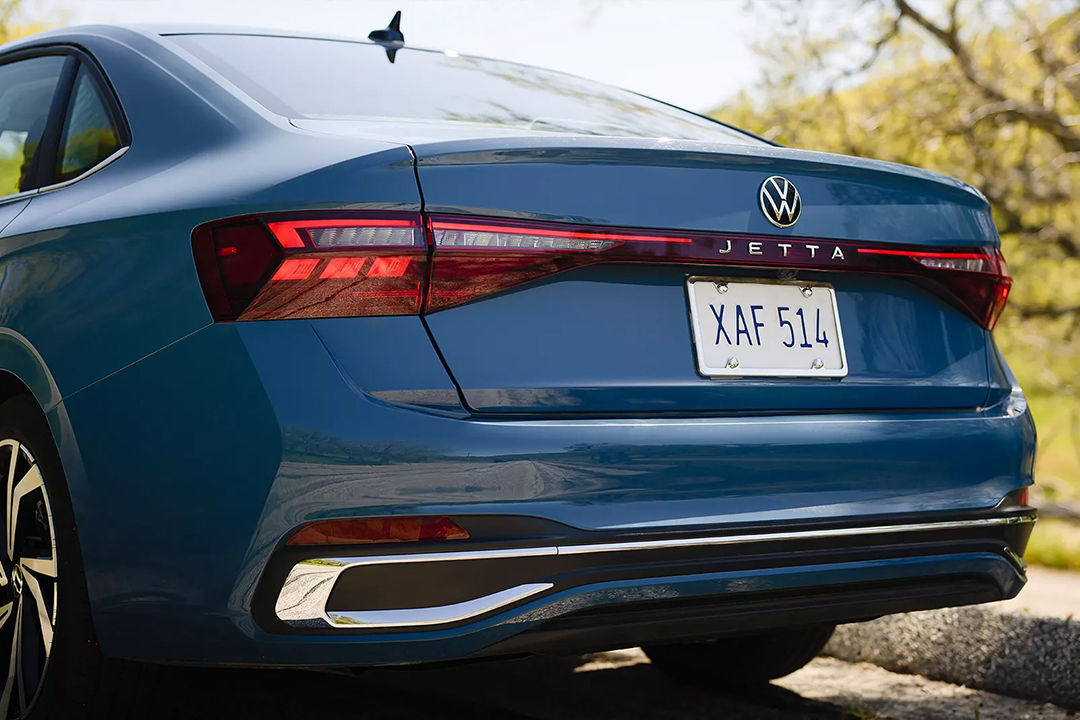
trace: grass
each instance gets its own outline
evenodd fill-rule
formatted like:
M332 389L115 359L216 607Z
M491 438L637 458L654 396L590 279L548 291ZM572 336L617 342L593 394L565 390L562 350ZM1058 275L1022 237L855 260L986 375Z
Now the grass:
M1080 408L1073 393L1033 394L1028 399L1038 429L1039 445L1034 478L1040 495L1050 501L1071 504L1080 504ZM1043 518L1036 524L1026 554L1029 563L1048 567L1080 571L1080 521L1055 518Z
M869 713L857 706L853 706L846 709L843 714L842 720L877 720L876 716Z
M1080 522L1054 518L1043 518L1037 522L1031 537L1025 556L1029 563L1055 568L1080 571Z
M1080 407L1076 397L1070 394L1054 395L1029 395L1029 404L1036 422L1039 438L1039 446L1036 467L1036 482L1049 500L1080 502Z

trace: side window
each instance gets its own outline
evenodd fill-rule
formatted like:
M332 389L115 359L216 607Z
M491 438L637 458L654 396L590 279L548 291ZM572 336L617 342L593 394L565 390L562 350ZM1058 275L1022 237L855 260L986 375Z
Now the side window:
M0 65L0 197L31 189L35 186L33 162L45 131L57 85L66 61L65 56L42 56Z
M61 182L76 177L101 162L120 148L120 135L106 104L92 75L84 65L79 65L60 138L57 162L56 180Z

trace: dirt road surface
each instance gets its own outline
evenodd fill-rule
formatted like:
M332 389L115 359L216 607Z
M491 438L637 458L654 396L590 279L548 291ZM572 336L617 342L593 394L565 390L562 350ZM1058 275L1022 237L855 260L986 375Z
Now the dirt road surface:
M1054 706L971 690L914 676L895 674L872 665L819 658L804 669L765 688L734 695L705 687L692 687L674 681L650 665L642 651L635 649L578 658L537 658L423 669L366 671L355 676L296 671L180 669L168 671L164 687L141 716L160 720L175 718L229 718L349 720L446 720L450 718L528 720L700 720L709 719L772 720L1075 720L1078 715Z

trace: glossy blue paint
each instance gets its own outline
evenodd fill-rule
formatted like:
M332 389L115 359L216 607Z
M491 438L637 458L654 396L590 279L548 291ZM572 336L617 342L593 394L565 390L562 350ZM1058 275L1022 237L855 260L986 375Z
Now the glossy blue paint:
M270 556L299 524L321 518L425 513L530 515L606 533L819 519L865 520L892 513L947 513L989 508L1031 479L1036 431L989 334L931 292L894 278L828 277L837 288L852 373L842 381L712 381L695 374L683 285L694 267L587 267L430 316L213 324L191 260L191 230L210 220L261 212L324 209L425 210L616 225L791 234L766 225L753 200L762 172L784 172L798 183L805 207L800 235L945 246L997 245L985 200L961 182L911 168L785 149L571 136L422 123L409 127L287 119L266 110L179 47L149 31L86 27L41 35L4 47L4 52L58 43L77 44L97 59L121 101L133 136L128 152L80 182L0 204L0 366L32 390L50 421L71 490L98 637L107 653L164 660L293 664L344 664L453 658L472 652L534 624L557 608L600 605L616 597L717 594L739 587L787 589L858 580L916 578L968 572L990 577L1009 596L1023 580L1000 556L976 554L633 581L579 589L456 629L368 638L269 634L252 619L252 596ZM513 412L513 417L483 417L478 411Z
M830 282L835 285L850 374L842 379L709 379L698 374L687 306L687 275L735 279L755 276L751 271L703 266L646 267L629 265L588 267L568 272L512 292L432 314L426 320L470 408L479 412L654 413L866 409L979 408L987 397L987 345L985 333L962 312L923 289L896 278L801 272L799 278Z
M545 137L541 138L492 138L412 143L429 212L462 212L621 226L693 229L868 241L961 246L997 243L997 237L985 198L964 184L934 173L888 163L775 147L749 147L668 140ZM782 174L798 186L804 209L798 225L783 230L768 223L757 207L757 191L763 176Z
M1003 404L980 412L867 413L729 418L478 420L388 403L362 389L383 387L398 371L379 362L345 378L316 332L318 322L282 321L213 326L64 401L89 478L109 477L109 485L82 498L81 530L94 604L108 652L145 657L145 639L122 629L130 623L155 625L160 646L178 654L197 637L206 637L205 659L237 660L277 645L250 620L252 593L271 551L301 523L321 518L397 514L522 514L544 517L593 531L874 516L895 513L935 513L992 507L1007 493L1031 481L1035 429L1028 413L1012 416ZM410 333L411 318L342 320L343 333L370 347L388 346ZM158 387L155 405L169 411L147 413L139 401L150 385ZM136 452L116 458L116 446L153 448L153 459ZM129 504L116 505L116 496L130 498L140 513L128 517ZM434 378L428 376L405 390L429 390ZM131 593L133 581L155 592ZM471 637L447 652L473 647ZM373 658L358 649L355 663Z

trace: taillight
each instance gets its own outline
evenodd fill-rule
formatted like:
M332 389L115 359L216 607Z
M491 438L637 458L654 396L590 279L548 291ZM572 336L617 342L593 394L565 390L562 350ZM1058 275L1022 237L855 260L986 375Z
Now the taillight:
M429 218L435 252L427 309L434 312L568 269L596 262L675 262L712 265L785 266L916 276L947 292L984 327L992 330L1005 304L1012 282L1000 251L993 249L927 251L923 249L892 246L883 249L844 241L673 231L660 234L655 231L566 226L560 224L439 216Z
M257 320L296 318L407 315L419 314L423 301L429 251L418 214L368 214L334 217L273 219L267 222L253 217L198 228L192 239L196 264L207 301L215 320Z
M429 220L435 255L427 308L431 312L447 308L572 268L601 261L670 260L690 259L701 245L695 245L695 236L686 234L662 234L646 230L616 230L551 223L465 218L453 216L432 216Z
M1004 257L999 250L989 248L966 252L958 251L927 251L860 247L858 251L861 256L902 259L910 263L908 268L893 268L894 272L921 274L944 288L968 310L983 327L992 330L1005 306L1012 283Z
M1005 304L1012 281L1001 253L997 249L969 248L930 250L920 246L878 245L834 240L684 231L660 231L474 217L390 212L309 216L251 217L200 226L193 235L196 265L214 320L233 320L408 315L440 311L576 267L599 262L683 263L696 265L777 267L912 276L943 292L971 314L982 326L992 330Z

